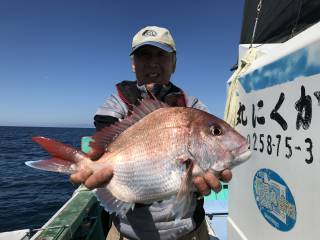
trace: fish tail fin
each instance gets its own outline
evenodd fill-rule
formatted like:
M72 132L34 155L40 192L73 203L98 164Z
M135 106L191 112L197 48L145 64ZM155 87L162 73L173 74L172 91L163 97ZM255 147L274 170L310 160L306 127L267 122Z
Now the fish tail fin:
M45 137L33 137L32 140L39 144L43 148L53 157L47 160L31 161L26 162L25 164L31 167L48 171L58 172L71 173L75 172L77 169L77 163L78 163L84 160L91 161L89 157L84 153L72 147Z

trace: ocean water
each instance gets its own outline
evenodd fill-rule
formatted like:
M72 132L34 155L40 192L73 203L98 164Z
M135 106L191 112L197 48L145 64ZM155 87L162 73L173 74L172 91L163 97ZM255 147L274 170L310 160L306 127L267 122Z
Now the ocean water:
M71 196L75 188L70 182L68 175L61 174L34 169L26 166L24 162L34 160L47 159L49 156L40 146L32 141L31 136L43 136L52 138L80 149L81 136L89 136L93 134L95 130L88 128L55 128L33 127L0 127L0 232L26 228L32 229L41 227Z

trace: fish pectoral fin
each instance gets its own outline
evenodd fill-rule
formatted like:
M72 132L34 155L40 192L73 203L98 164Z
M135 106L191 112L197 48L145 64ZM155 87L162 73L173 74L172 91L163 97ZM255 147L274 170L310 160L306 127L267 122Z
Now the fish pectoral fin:
M72 174L73 173L77 170L77 165L69 161L64 160L59 158L52 158L47 160L29 161L25 162L26 165L33 168L49 171L56 172Z
M176 223L180 220L186 215L190 208L190 206L192 199L192 195L194 195L190 192L187 193L181 197L175 196L173 200L172 198L172 203L170 207L170 212L168 216L168 220L170 216L173 216L175 220L175 224Z
M187 160L185 163L187 168L182 177L180 187L176 197L173 201L173 203L171 207L171 212L174 217L175 215L175 221L179 220L180 219L185 216L189 209L191 203L192 197L192 192L191 194L192 186L192 174L193 164L191 160Z
M100 203L100 204L106 211L110 213L114 213L117 215L124 216L131 209L133 210L135 205L134 203L126 202L120 200L114 197L110 191L106 188L98 188L94 190L93 191L93 192L97 198Z
M184 161L184 164L186 164L186 171L183 173L179 190L177 196L177 200L179 200L181 199L190 192L191 187L192 183L192 177L193 163L192 161L188 159L189 160Z

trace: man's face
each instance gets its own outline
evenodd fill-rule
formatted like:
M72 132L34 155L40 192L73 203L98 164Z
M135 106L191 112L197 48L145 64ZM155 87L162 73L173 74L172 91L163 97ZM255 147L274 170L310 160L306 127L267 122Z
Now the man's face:
M168 84L170 80L171 75L175 69L175 53L169 53L159 48L152 46L147 46L142 47L135 52L133 58L132 67L134 72L135 72L138 83L139 86L144 84L148 85L159 84Z

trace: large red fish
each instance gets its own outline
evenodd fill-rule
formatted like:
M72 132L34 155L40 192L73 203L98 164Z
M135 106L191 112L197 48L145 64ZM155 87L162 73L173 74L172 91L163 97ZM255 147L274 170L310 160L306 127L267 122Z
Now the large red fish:
M43 137L34 137L33 139L49 152L53 158L46 160L34 161L25 163L29 166L46 170L69 173L75 172L79 167L86 168L96 171L108 165L113 168L113 176L110 182L103 188L97 188L95 192L102 205L110 212L124 214L137 203L150 203L172 197L172 213L180 219L188 208L192 194L195 190L192 185L192 176L201 175L207 171L219 172L227 168L232 168L248 159L251 154L246 139L238 133L224 121L206 112L192 108L182 107L169 107L163 103L153 99L145 99L133 110L133 114L121 121L100 131L92 137L95 141L91 146L97 150L103 150L104 154L96 161L92 161L86 154L71 147Z

